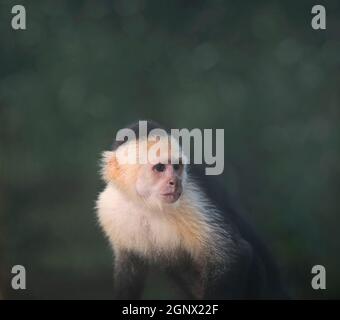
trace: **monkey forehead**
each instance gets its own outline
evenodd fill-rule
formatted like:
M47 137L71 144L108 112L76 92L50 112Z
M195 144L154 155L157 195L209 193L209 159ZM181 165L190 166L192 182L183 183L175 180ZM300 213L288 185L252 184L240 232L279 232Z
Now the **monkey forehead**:
M169 135L167 136L150 136L147 138L136 140L132 140L125 143L118 148L116 152L116 158L120 164L144 164L151 163L149 164L164 163L171 163L176 164L180 162L186 163L187 159L185 155L182 151L178 142L174 137Z

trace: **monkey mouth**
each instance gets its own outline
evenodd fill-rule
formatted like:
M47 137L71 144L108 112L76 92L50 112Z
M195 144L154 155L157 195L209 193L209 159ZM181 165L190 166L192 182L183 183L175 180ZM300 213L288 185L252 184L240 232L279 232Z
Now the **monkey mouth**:
M181 192L171 192L167 193L161 194L162 198L166 201L165 202L169 203L173 203L177 201L181 195Z

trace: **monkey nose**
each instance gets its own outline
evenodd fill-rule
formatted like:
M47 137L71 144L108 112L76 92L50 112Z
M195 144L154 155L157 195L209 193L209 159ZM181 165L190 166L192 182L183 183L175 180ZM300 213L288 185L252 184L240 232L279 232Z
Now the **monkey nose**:
M169 183L169 185L173 186L174 184L175 186L175 182L172 180L170 180Z

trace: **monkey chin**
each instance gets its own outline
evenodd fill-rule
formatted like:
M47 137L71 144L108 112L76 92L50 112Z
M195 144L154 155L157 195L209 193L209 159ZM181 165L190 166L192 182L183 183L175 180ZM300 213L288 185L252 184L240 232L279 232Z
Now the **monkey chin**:
M180 198L181 194L180 192L174 192L172 193L167 193L159 195L161 196L161 198L162 202L168 204L174 204Z

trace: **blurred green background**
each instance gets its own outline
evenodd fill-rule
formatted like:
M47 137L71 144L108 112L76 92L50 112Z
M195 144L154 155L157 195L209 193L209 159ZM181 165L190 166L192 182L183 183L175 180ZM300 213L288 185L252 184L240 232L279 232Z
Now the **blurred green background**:
M0 296L7 298L112 298L112 253L97 224L94 209L95 199L103 187L98 174L100 152L109 148L118 129L138 119L151 118L173 128L224 128L226 164L224 178L226 188L242 205L278 261L291 295L296 298L340 298L340 238L339 233L340 193L340 4L338 0L317 2L327 7L327 30L317 32L311 28L311 9L316 1L303 1L139 0L17 1L2 0L0 6ZM10 290L11 267L16 264L25 265L27 272L27 291ZM27 12L27 31L14 31L11 27L11 7L16 4L24 4ZM327 272L327 290L315 291L311 288L311 267L317 264L325 265ZM161 298L160 284L147 289Z

